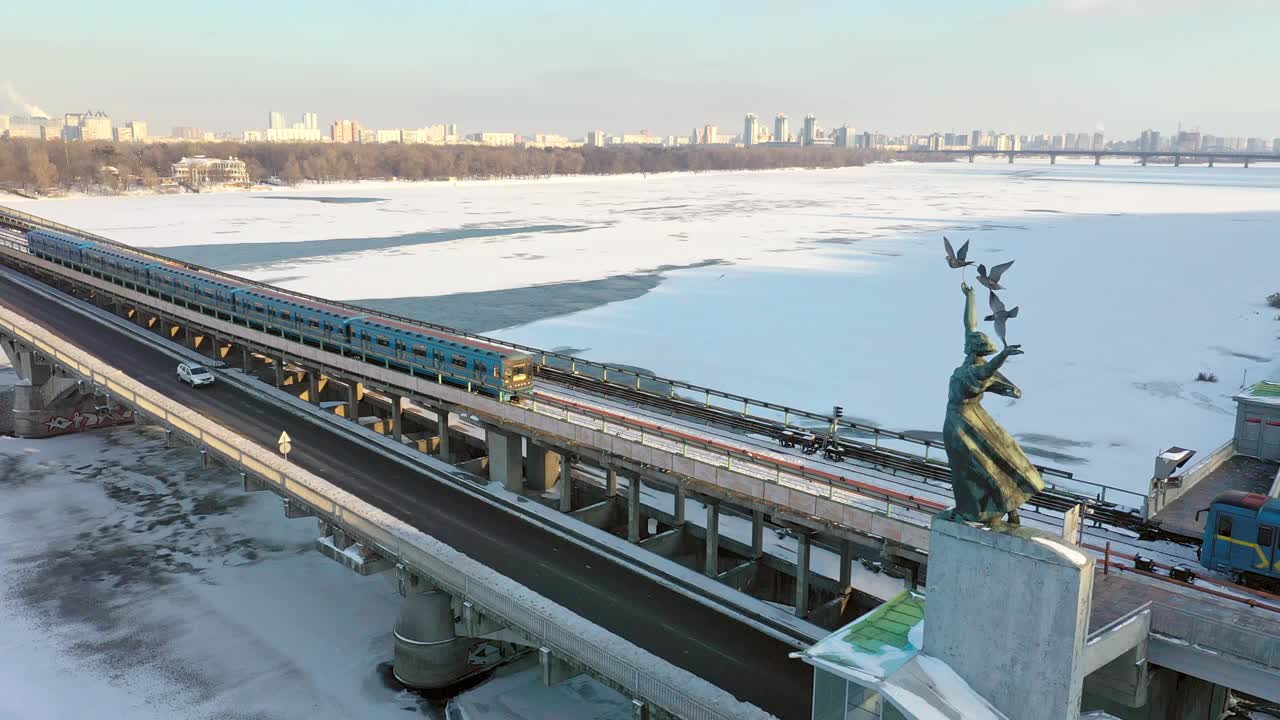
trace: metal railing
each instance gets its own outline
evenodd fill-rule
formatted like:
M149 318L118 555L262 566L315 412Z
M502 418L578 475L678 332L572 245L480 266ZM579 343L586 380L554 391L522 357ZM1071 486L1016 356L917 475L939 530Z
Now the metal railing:
M277 493L298 500L328 522L338 525L369 547L421 573L456 596L505 621L523 633L582 666L594 670L626 690L680 718L691 720L729 720L743 716L740 709L727 714L705 705L680 688L637 665L584 638L581 626L561 621L540 610L521 603L508 591L501 591L445 559L439 547L426 547L369 519L382 515L377 509L240 436L183 407L82 350L71 354L55 346L62 341L40 328L48 337L21 327L7 310L0 309L0 332L22 341L55 363L109 395L112 400L123 403L221 459L226 464L270 484Z

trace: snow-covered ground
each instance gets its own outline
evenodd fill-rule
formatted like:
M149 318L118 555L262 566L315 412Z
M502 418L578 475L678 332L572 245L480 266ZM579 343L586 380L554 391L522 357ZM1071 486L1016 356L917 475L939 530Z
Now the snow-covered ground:
M1006 373L1026 394L1020 402L994 398L987 403L1041 461L1071 469L1083 478L1144 492L1154 453L1174 443L1208 453L1231 433L1232 393L1243 379L1274 374L1278 324L1263 298L1280 287L1273 270L1280 258L1280 173L1273 168L1091 166L1021 162L881 165L862 168L481 182L315 186L264 193L58 200L20 203L32 212L142 246L171 247L255 278L338 299L405 298L588 281L713 262L716 266L665 272L666 280L639 298L633 286L615 302L505 330L499 335L540 346L581 348L586 357L620 362L778 402L816 409L842 404L850 415L900 429L936 431L941 423L947 377L961 358L961 273L942 264L940 236L974 241L971 258L989 265L1014 258L1003 300L1022 309L1008 332L1028 353L1007 365ZM1193 381L1201 370L1218 375L1217 384ZM606 289L595 293L598 304L614 299Z

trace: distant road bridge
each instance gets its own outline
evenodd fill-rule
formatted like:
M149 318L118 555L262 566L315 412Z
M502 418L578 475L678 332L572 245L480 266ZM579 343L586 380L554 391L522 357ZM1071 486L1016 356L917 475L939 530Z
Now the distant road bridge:
M918 153L927 156L967 157L970 164L979 156L1007 157L1011 165L1016 157L1048 157L1051 164L1056 164L1058 157L1092 157L1095 165L1101 165L1103 158L1139 158L1141 166L1147 166L1150 160L1165 160L1177 168L1184 163L1206 164L1212 168L1217 163L1242 164L1247 169L1252 163L1267 162L1280 162L1280 153L1242 153L1186 151L1062 150L1005 150L983 149L946 149L925 151Z

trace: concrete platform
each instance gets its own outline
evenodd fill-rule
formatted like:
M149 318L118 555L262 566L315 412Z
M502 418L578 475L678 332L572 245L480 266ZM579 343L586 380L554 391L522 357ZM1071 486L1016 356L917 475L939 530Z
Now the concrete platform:
M1203 537L1204 515L1196 519L1197 512L1208 507L1213 498L1224 491L1233 490L1265 494L1269 491L1280 467L1280 463L1234 454L1206 477L1181 496L1156 513L1153 519L1162 523L1166 530L1191 537Z
M1090 622L1091 633L1150 601L1152 611L1151 630L1152 638L1148 658L1152 663L1280 703L1280 614L1170 583L1146 578L1131 572L1113 570L1106 575L1099 569L1095 574Z

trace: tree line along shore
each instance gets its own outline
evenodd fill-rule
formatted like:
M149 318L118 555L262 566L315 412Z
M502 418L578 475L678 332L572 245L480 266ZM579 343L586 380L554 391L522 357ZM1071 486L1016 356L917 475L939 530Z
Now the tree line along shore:
M71 191L106 194L133 190L160 189L172 174L172 166L184 157L201 156L242 159L251 182L276 181L289 184L377 179L426 180L706 171L850 167L891 159L919 159L910 154L877 150L822 147L648 147L644 146L552 148L492 147L467 145L363 144L308 143L302 144L238 143L155 143L71 142L22 139L0 139L0 187L29 194Z

